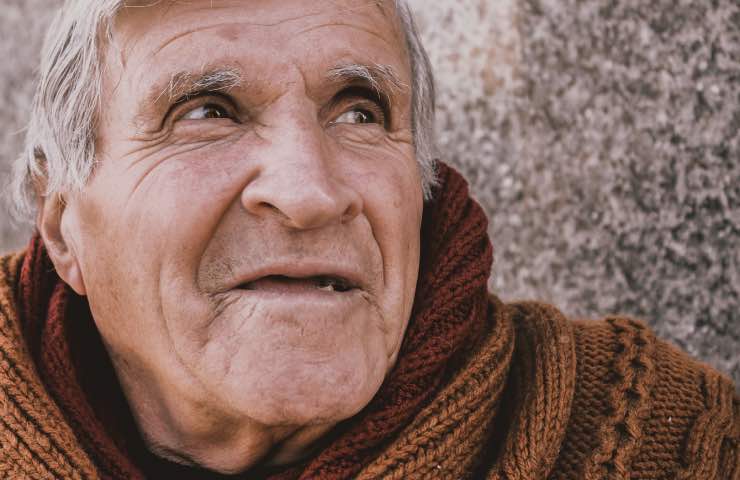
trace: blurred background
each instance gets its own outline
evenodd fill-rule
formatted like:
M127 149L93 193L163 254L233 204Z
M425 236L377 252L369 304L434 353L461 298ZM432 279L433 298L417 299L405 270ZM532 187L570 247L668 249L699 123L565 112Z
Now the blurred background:
M740 387L740 3L736 0L435 0L411 0L437 77L439 156L465 173L474 194L488 212L496 259L490 289L505 299L536 298L552 302L569 315L588 319L621 312L643 319L663 337L731 376ZM11 162L20 150L43 33L57 0L3 0L0 20L0 183L7 183ZM13 225L4 204L0 211L0 252L21 248L29 237L29 226Z

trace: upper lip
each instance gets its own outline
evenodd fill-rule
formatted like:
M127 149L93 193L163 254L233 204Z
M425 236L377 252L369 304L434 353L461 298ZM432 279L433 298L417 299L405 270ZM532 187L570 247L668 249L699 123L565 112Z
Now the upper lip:
M279 276L297 279L306 279L319 277L334 278L340 280L347 286L351 288L367 289L361 273L356 269L348 266L322 261L303 261L276 263L262 266L238 277L235 282L233 288L238 288L243 287L262 278L273 276Z

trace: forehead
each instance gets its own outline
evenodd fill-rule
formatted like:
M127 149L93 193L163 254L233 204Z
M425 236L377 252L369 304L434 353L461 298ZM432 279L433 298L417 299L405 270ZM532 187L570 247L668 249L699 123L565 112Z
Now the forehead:
M404 66L407 62L403 38L392 1L354 0L166 0L147 6L124 6L115 19L113 45L125 69L135 71L142 76L149 76L157 72L186 66L195 69L218 60L239 64L255 74L270 75L269 69L287 63L307 67L327 65L340 59Z
M156 0L123 1L116 17L119 29L124 22L127 29L131 27L130 22L145 26L151 26L165 20L176 22L192 20L193 15L204 20L244 20L257 26L275 26L293 21L308 20L313 17L344 19L348 16L365 18L371 23L377 22L376 14L385 19L395 18L395 2L391 0ZM160 25L161 30L166 30L166 25ZM233 17L237 13L239 18Z

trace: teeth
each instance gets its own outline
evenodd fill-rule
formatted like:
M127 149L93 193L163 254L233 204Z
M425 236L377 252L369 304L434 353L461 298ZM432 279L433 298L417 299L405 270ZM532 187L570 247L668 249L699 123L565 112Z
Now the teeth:
M317 288L321 290L327 291L346 292L352 289L352 288L344 279L327 276L322 276L317 279Z
M325 291L335 291L335 285L333 280L327 277L322 277L318 280L317 285L318 289Z

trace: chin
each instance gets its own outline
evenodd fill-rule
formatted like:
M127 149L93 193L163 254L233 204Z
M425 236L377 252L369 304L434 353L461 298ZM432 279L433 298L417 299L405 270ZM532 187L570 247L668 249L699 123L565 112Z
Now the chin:
M322 299L310 303L311 308L300 309L287 307L289 303L270 300L254 306L236 302L215 325L231 325L231 328L211 330L208 343L199 356L198 364L193 365L206 389L232 407L237 415L244 415L264 425L300 426L339 422L353 416L365 407L377 392L390 366L390 360L383 320L376 310L368 308L365 302L352 300L340 305L341 309ZM341 315L333 314L340 309Z
M382 376L369 379L365 372L353 372L355 379L347 379L348 375L342 373L338 375L327 373L327 378L318 378L311 382L305 382L300 389L296 389L295 394L284 399L284 409L300 424L308 425L342 421L355 415L369 403L382 383ZM331 380L333 376L345 379L342 383ZM302 396L303 392L310 392L306 396Z
M312 426L340 422L358 413L369 403L379 388L384 378L386 363L368 364L358 356L354 361L341 356L331 359L319 358L313 361L303 352L299 355L282 357L279 363L267 361L262 366L254 366L264 375L250 378L248 384L242 379L232 379L242 386L242 393L247 394L240 399L244 409L254 419L266 425Z

